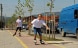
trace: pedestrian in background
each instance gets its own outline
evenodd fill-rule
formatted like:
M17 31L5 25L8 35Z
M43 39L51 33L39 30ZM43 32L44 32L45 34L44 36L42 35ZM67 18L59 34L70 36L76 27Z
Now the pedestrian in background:
M39 35L40 39L40 43L43 44L45 43L42 41L42 34L41 29L42 25L46 26L47 29L49 29L45 22L42 20L42 14L39 14L37 19L35 19L30 23L28 27L31 25L33 25L34 33L34 42L38 42L36 40L37 32Z
M16 21L16 30L14 34L13 35L14 37L19 29L19 36L21 36L22 24L21 16L18 16L18 19Z

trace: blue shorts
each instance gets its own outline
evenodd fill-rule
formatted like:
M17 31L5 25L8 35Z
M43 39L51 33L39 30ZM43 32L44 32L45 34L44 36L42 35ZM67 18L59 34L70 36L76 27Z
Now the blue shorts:
M41 28L38 28L34 27L34 34L37 35L37 31L39 35L42 35Z

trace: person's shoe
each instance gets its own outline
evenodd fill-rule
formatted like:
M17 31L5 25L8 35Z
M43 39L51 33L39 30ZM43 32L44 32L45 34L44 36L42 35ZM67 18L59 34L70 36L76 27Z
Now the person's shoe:
M17 34L15 33L12 35L15 36Z
M35 45L38 45L36 44L37 42L35 39L34 41Z
M21 37L21 33L19 33L20 38Z
M37 43L36 39L35 41L34 39L34 43Z
M41 39L40 42L41 44L45 44Z

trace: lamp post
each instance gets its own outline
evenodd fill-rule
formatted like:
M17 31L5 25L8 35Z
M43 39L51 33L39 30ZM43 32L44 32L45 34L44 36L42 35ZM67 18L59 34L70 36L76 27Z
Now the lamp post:
M0 6L1 10L0 8L1 12L1 29L2 27L2 8L3 10L2 5L1 3Z
M75 0L74 0L74 4L75 4Z

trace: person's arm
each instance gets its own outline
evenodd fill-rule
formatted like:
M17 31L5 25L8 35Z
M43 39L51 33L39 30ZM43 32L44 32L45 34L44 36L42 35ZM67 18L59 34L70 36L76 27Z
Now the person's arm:
M46 28L47 30L51 30L50 29L44 21L43 24Z
M18 26L18 20L16 20L16 26Z
M51 30L50 29L45 23L44 27L45 26L47 30Z
M29 28L35 21L35 19L31 22L29 22L27 27Z
M33 23L29 23L27 26L28 29L32 24Z

